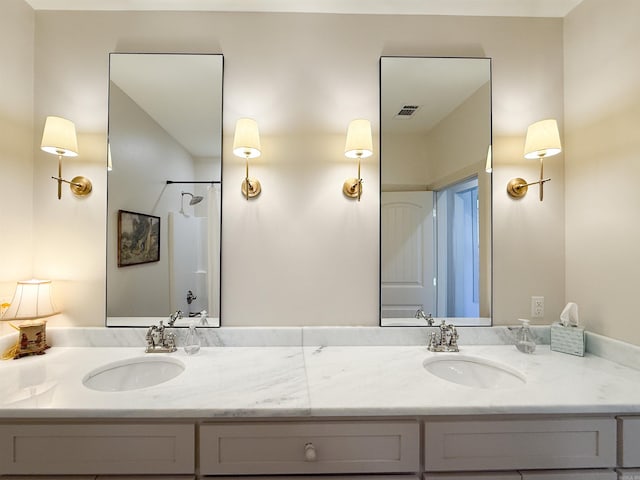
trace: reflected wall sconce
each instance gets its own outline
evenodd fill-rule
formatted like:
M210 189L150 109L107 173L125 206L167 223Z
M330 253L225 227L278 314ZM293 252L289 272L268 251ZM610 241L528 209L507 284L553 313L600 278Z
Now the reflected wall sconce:
M258 158L261 154L261 149L258 126L255 120L247 118L240 118L236 123L233 146L233 151L234 155L245 159L245 178L242 183L241 189L247 200L258 196L261 192L261 186L258 180L249 177L249 158Z
M543 172L543 161L545 157L549 157L557 154L561 152L561 143L557 123L555 119L547 119L532 124L528 127L524 151L524 157L528 159L540 159L540 177L538 181L527 183L523 178L514 178L510 180L507 186L507 191L510 196L517 199L523 197L527 192L529 186L539 184L539 200L543 201L543 187L544 183L550 181L550 178L544 179Z
M350 122L348 128L344 155L348 158L356 158L358 162L358 171L357 178L348 178L343 185L343 193L350 198L356 198L360 201L362 190L361 165L361 159L371 156L373 152L372 141L371 125L369 121L364 119L357 119Z
M110 172L113 170L112 160L110 144L108 144L107 147L107 171Z
M487 154L485 166L485 172L488 173L492 173L492 148L491 144L489 144Z
M16 289L12 301L0 320L6 321L17 320L30 320L17 326L11 325L18 330L18 342L3 354L2 359L14 359L29 355L41 355L49 347L46 342L46 321L39 319L51 316L59 313L55 306L52 297L51 280L30 280L17 282Z
M92 189L92 183L88 178L81 176L76 176L70 181L66 180L62 178L62 157L76 157L78 153L76 132L74 123L64 118L53 116L47 116L44 128L41 145L41 149L48 153L54 154L58 156L58 176L52 178L58 182L58 199L61 199L61 192L62 182L68 183L73 194L77 196L84 196L89 194Z

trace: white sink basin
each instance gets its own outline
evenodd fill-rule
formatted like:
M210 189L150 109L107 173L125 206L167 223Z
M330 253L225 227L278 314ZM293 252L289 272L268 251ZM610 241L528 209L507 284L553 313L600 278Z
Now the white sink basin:
M179 360L167 357L150 357L144 356L110 363L95 369L85 376L82 384L91 389L101 391L123 391L139 389L160 384L172 379L181 374L186 366Z
M461 385L478 388L504 388L520 386L527 382L524 375L507 366L481 358L456 354L452 355L437 355L426 359L423 363L424 368L430 373L447 381Z

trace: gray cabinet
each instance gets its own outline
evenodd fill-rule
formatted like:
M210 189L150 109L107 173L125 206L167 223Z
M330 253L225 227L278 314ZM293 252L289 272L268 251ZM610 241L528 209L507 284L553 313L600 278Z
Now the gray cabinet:
M635 468L640 467L640 417L622 416L618 418L618 427L620 444L619 448L618 461L620 466L626 468ZM633 480L640 480L640 476L635 479Z
M521 472L522 480L617 480L617 473L613 470L557 470L555 471Z
M0 474L31 475L138 474L193 474L195 470L195 428L193 424L136 424L44 423L40 424L10 424L0 425Z
M371 422L355 421L341 422L271 422L261 423L205 424L200 426L200 444L199 455L200 473L204 475L237 474L249 475L272 474L385 473L414 473L420 471L420 424L416 421Z
M60 480L73 476L73 480L190 480L207 477L213 480L248 480L267 475L270 480L306 480L310 474L328 480L640 480L640 417L626 416L614 417L467 417L454 417L430 417L394 420L360 419L297 421L284 419L257 421L171 420L141 422L121 420L117 422L94 421L78 422L60 420L42 421L10 421L0 426L0 480L32 480L47 480L54 475Z
M585 418L564 419L488 420L468 421L463 419L454 421L425 421L424 455L426 471L466 471L601 468L614 468L616 464L616 422L614 418Z

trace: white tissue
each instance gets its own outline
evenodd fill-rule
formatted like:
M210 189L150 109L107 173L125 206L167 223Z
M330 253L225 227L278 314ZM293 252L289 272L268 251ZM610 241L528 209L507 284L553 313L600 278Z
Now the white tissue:
M560 323L564 326L578 326L579 322L578 305L570 301L565 307L560 315Z

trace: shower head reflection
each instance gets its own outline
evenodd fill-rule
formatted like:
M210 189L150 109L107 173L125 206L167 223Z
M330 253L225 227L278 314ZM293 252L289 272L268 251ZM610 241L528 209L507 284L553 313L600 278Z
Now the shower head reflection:
M181 194L182 195L181 199L183 199L185 195L189 195L191 198L189 202L189 205L193 206L199 203L203 200L203 196L196 196L188 192L187 192L182 191Z

